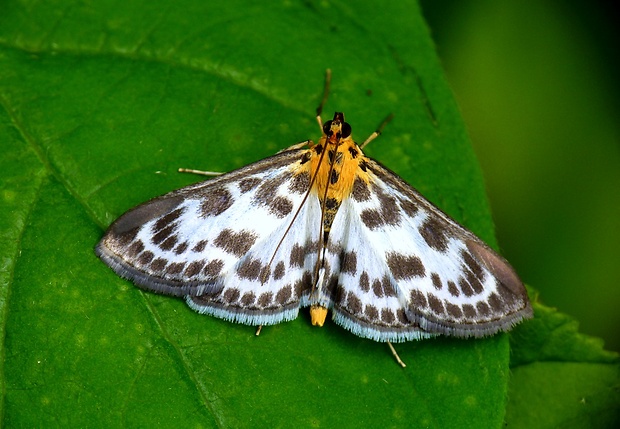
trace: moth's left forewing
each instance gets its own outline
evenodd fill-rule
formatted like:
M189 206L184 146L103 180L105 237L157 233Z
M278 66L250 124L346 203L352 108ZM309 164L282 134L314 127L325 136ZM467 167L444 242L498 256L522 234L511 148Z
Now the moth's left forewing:
M303 236L306 232L318 230L302 228L299 233L285 234L286 229L301 203L309 185L309 175L295 175L305 150L291 150L278 154L219 177L180 189L147 202L125 213L112 224L96 248L96 253L118 274L151 291L178 296L205 297L196 300L194 309L206 309L212 301L218 309L228 308L218 314L221 318L227 310L231 316L238 309L248 308L258 313L267 307L285 306L287 311L298 305L301 297L292 292L286 300L274 301L278 290L270 290L291 277L301 277L297 264L291 264L290 250L301 246L303 252L315 255L303 246L313 238ZM272 261L273 268L262 282L258 280L257 272L265 273L270 258L277 250L277 258ZM257 286L254 301L244 292ZM277 249L278 241L286 235L290 239ZM286 271L275 269L285 263ZM261 292L272 292L261 299Z
M367 268L353 281L342 281L345 298L334 304L334 317L351 330L377 330L370 338L386 341L414 339L430 334L442 334L462 337L490 335L510 328L524 318L531 317L532 311L524 286L508 263L473 234L448 217L392 172L371 159L367 159L368 183L358 181L351 196L341 207L332 230L337 231L340 224L349 228L345 237L338 238L345 244L343 254L354 249L359 266ZM403 312L408 323L385 324L390 313L402 317ZM389 315L384 321L381 317L382 311ZM361 274L370 277L362 281Z

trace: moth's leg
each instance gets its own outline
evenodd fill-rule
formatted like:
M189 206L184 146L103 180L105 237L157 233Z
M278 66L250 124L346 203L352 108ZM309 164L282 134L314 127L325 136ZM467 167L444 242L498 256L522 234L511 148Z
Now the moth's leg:
M219 172L203 171L199 170L182 168L178 168L178 172L185 173L189 173L201 175L210 176L218 176L223 174L225 173Z
M300 149L306 146L310 146L310 147L314 145L314 142L311 140L307 140L302 142L301 142L281 150L277 153L285 152L286 151Z
M360 149L362 149L368 144L382 133L382 131L387 124L393 119L394 115L393 113L390 113L382 122L376 131L375 131L360 145Z
M398 354L391 343L392 342L387 342L387 346L388 345L390 349L392 354L396 360L399 365L404 368L406 367L406 365L400 358Z

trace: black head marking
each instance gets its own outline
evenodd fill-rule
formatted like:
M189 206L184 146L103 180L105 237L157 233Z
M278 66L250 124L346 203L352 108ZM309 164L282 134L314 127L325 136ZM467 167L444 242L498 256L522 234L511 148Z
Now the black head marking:
M325 135L329 138L335 136L339 140L350 136L352 130L350 125L345 121L343 112L335 112L333 120L330 120L324 123L323 127L323 131Z

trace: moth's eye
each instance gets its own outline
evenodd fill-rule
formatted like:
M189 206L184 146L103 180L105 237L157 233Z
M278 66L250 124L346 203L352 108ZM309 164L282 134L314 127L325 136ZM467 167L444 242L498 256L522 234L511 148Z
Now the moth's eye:
M330 121L325 122L323 126L323 131L326 135L330 135L331 131L331 126L333 121L332 120L328 120Z
M351 127L348 123L344 122L342 125L341 132L341 138L345 138L351 135L351 131L352 131Z

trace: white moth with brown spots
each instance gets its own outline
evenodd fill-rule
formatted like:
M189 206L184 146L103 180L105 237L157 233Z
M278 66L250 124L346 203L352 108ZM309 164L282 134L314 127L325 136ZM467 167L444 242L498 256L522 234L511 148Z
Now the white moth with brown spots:
M185 298L191 309L234 322L257 326L270 325L297 318L300 307L311 307L312 324L322 326L329 309L335 322L359 336L382 342L399 342L425 338L441 334L459 337L481 337L508 330L533 312L523 284L507 262L473 234L455 222L391 171L364 155L351 136L351 127L337 111L333 119L321 125L319 106L317 117L323 133L317 144L310 140L230 173L161 196L132 209L113 222L95 251L113 270L146 290ZM379 135L379 129L364 144Z

